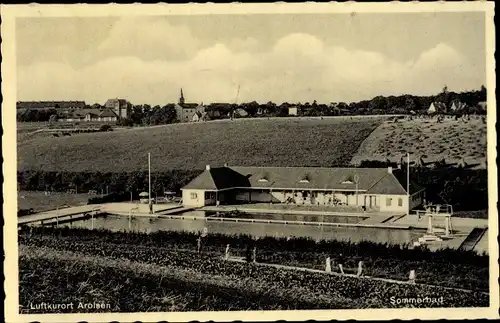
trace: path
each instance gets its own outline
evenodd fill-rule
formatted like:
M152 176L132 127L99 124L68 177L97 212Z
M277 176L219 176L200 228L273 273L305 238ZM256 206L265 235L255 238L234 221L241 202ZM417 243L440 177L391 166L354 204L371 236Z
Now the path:
M480 291L476 291L462 288L442 286L438 285L428 284L419 283L413 284L407 281L396 280L392 279L376 277L368 276L359 276L352 274L342 274L334 272L328 273L322 270L315 269L302 267L289 266L276 264L263 263L255 262L254 264L261 266L265 266L288 270L295 270L309 272L318 273L328 275L341 276L360 279L365 279L377 281L381 281L391 283L410 285L424 286L434 288L440 288L450 290L466 292L478 292L484 294L489 294L489 292ZM246 263L247 261L242 257L229 257L229 261Z
M80 215L85 213L96 212L100 211L101 205L99 204L93 204L91 205L87 205L72 207L65 208L53 210L48 211L20 217L18 217L18 224L26 224L41 221L59 218L75 216Z

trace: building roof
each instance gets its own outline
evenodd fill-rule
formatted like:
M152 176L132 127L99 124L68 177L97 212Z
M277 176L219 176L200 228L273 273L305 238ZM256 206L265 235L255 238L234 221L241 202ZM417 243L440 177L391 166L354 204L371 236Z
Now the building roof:
M108 99L105 104L106 107L108 104L112 104L114 105L117 101L121 107L122 104L123 105L125 105L129 103L127 100L123 99L116 98L114 99Z
M241 174L227 167L223 167L219 168L212 168L208 170L207 169L185 186L184 185L183 189L195 189L214 190L218 190L225 189L233 187L250 187L249 181Z
M308 167L222 167L206 170L182 189L194 189L217 190L234 187L244 187L278 189L293 189L300 190L315 189L336 190L355 191L356 189L374 194L406 194L406 186L401 183L400 177L404 180L404 176L395 176L396 170L389 174L388 168L330 168ZM413 192L421 188L416 185L410 185L410 191Z
M84 109L80 111L84 115L90 114L92 116L98 116L101 112L101 110L99 109Z
M239 108L235 110L235 114L239 116L243 116L242 117L249 115L248 114L244 109L240 108Z
M106 109L102 111L99 115L99 117L117 117L116 113L113 111L109 109Z
M195 109L201 106L200 104L194 103L187 103L181 104L177 103L175 104L176 108L187 109Z

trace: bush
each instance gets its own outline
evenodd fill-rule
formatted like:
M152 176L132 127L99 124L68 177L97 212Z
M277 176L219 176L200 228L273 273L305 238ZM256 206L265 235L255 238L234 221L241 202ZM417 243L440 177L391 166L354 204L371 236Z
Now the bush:
M110 125L104 124L106 125L102 125L99 129L99 131L104 132L109 131L113 131L112 127Z
M88 199L88 204L99 204L104 203L121 202L126 201L128 200L130 196L128 192L123 192L121 193L113 193L102 196L94 197Z

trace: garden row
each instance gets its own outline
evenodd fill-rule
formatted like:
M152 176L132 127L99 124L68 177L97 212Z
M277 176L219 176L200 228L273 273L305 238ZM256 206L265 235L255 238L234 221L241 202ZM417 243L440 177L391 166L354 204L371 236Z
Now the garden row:
M94 254L90 255L77 251L59 251L46 248L22 248L20 262L20 303L25 306L40 299L53 303L65 303L77 300L85 303L96 299L111 305L110 311L131 312L161 311L242 310L305 309L419 307L475 307L488 305L488 294L473 292L465 292L421 285L402 285L374 280L332 276L319 273L298 271L260 266L254 264L229 262L209 255L173 251L159 256L148 252L129 253L131 260L120 255L112 256ZM401 298L417 298L423 295L434 299L442 298L443 303L396 304L390 301ZM87 251L96 246L92 244Z
M202 239L201 254L196 254L197 246L197 237L195 233L172 232L137 233L96 230L60 228L32 228L31 234L27 232L20 235L19 240L22 245L77 251L89 255L103 255L136 261L171 264L171 252L191 254L192 258L203 257L222 257L226 246L230 245L230 254L244 256L248 247L255 247L258 262L305 267L315 269L324 269L326 257L330 257L336 264L339 260L339 256L343 254L343 266L349 271L355 272L359 261L363 261L365 275L402 280L407 280L410 270L417 270L417 282L453 287L488 290L488 257L475 254L474 252L464 252L453 250L445 250L434 252L423 249L410 249L406 246L401 246L363 242L356 244L343 241L316 241L304 238L280 239L270 237L254 240L245 235L235 236L212 234ZM188 263L186 269L195 264Z

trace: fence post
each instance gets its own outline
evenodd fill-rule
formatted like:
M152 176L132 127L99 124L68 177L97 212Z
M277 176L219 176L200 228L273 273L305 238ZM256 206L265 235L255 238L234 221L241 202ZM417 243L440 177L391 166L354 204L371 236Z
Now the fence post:
M331 261L330 257L327 257L326 260L325 268L325 272L330 273L332 272L331 265Z
M416 275L415 270L411 270L409 276L409 281L411 284L415 284Z
M225 260L228 260L229 256L229 252L230 246L228 243L225 250Z
M357 276L360 277L361 277L363 268L363 261L359 261L358 265L358 269Z

